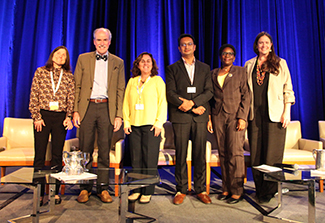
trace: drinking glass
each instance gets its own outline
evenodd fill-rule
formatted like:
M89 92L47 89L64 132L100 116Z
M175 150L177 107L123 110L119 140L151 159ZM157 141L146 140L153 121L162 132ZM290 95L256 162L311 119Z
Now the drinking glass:
M72 156L68 153L70 152L64 151L62 155L64 164L65 164L62 170L62 172L66 173L67 175L69 172L70 166L69 168L70 162L69 164L71 157Z
M82 162L84 167L84 171L86 172L90 171L86 168L87 163L88 164L90 160L90 153L88 152L83 152L83 158Z

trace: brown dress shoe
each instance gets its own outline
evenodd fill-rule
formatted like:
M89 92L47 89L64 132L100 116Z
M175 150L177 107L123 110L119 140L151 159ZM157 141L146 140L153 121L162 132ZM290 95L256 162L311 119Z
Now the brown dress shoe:
M80 203L84 203L88 201L89 199L90 194L91 196L91 192L89 192L86 190L82 190L79 195L77 199L78 202Z
M203 193L197 194L197 196L199 199L200 200L204 203L206 204L210 204L211 203L211 199L210 198L206 192L201 192Z
M175 196L173 200L173 202L175 205L182 204L186 195L187 194L182 194L181 192L177 192L177 194Z
M98 194L98 195L103 203L111 203L113 201L112 198L107 190L103 190L101 194Z

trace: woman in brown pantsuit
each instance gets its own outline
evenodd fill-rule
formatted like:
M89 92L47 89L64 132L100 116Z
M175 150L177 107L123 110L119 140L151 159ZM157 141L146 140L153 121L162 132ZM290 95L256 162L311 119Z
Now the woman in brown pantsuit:
M243 149L244 136L249 108L250 102L250 96L245 68L233 65L236 53L235 48L229 44L225 44L220 47L219 52L220 59L222 64L221 68L218 68L211 71L211 75L214 92L214 96L211 102L211 113L208 125L208 129L210 133L214 133L216 137L218 147L222 177L222 192L217 198L220 200L225 200L231 204L237 203L241 200L243 192L243 187L245 172L245 167Z

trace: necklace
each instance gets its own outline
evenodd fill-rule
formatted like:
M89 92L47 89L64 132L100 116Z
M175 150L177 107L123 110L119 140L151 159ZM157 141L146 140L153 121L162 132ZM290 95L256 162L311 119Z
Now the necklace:
M259 65L258 63L256 68L257 78L256 76L257 80L257 84L259 85L262 85L263 83L263 81L265 77L265 71L263 70L262 69Z

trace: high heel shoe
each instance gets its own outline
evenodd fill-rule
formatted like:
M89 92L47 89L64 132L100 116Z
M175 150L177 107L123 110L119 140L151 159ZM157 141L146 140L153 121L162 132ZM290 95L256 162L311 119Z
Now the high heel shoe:
M226 202L229 204L235 204L242 200L243 198L243 196L241 196L237 199L236 199L232 197L230 197L229 200L228 198Z
M61 198L60 196L59 198L55 198L55 205L61 204L62 199Z
M217 197L218 200L226 200L230 198L232 196L229 194L225 195L223 194L219 194Z

